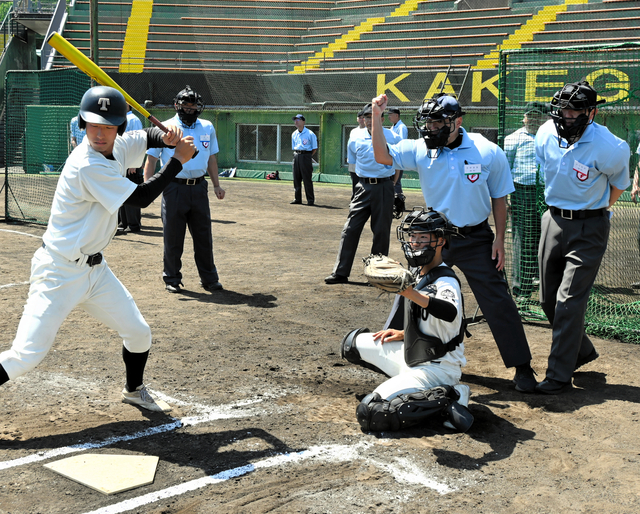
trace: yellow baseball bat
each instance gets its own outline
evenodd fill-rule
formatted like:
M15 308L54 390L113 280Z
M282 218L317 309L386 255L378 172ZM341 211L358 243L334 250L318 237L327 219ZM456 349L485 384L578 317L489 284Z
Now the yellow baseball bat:
M129 105L135 109L149 120L149 122L161 129L165 134L169 130L156 118L137 102L97 65L81 52L67 40L57 32L53 32L49 37L46 42L72 63L80 70L100 84L114 88L121 92Z

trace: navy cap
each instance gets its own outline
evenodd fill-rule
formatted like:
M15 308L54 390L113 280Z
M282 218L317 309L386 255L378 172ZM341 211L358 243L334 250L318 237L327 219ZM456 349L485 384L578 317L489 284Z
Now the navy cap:
M389 113L394 113L400 115L400 109L397 107L389 107L388 110Z
M525 106L524 113L527 114L532 112L536 112L542 114L549 114L549 108L546 103L538 102L530 102Z
M305 121L305 117L301 114L296 114L292 119L294 122L296 119L300 119L304 121Z
M364 110L360 110L357 114L357 117L363 117L364 115Z

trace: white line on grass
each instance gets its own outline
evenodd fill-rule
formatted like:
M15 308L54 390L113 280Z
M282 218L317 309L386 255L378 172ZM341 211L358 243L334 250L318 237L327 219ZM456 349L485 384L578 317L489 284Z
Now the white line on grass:
M41 239L42 239L42 235L35 235L18 231L5 229L0 229L0 233L1 232L13 233Z
M2 289L16 286L25 285L31 283L28 281L23 281L25 282L7 284L3 285L0 285L0 289Z

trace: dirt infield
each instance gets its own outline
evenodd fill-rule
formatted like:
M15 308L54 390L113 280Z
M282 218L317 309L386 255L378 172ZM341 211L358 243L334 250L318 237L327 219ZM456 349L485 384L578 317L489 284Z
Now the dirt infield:
M575 390L558 397L519 394L512 387L513 371L505 369L486 323L472 326L463 378L472 390L470 408L476 420L468 434L453 433L435 424L398 433L364 434L355 420L356 403L382 381L382 377L341 360L337 344L348 330L363 326L375 329L383 325L393 298L364 285L360 265L355 266L349 285L325 285L323 279L332 271L351 188L317 185L315 207L288 204L293 197L291 182L225 180L226 200L211 199L216 262L225 291L209 293L199 287L189 239L183 261L185 293L173 295L164 291L161 275L162 245L159 200L143 213L143 232L115 238L105 253L110 266L132 294L153 331L154 342L145 379L174 409L170 416L146 413L119 402L124 376L119 336L76 309L62 326L51 353L35 371L0 388L0 512L5 513L326 513L638 513L640 509L640 346L594 339L601 357L574 375ZM109 497L54 474L42 465L80 452L160 456L154 484ZM15 333L28 290L30 260L45 227L0 223L0 328L4 335L0 349L7 349ZM545 326L525 325L539 378L543 378L551 335ZM366 229L358 253L366 256L372 240ZM420 192L409 192L407 205L423 205ZM465 289L468 314L475 309L473 298ZM391 255L401 259L400 246L393 243Z

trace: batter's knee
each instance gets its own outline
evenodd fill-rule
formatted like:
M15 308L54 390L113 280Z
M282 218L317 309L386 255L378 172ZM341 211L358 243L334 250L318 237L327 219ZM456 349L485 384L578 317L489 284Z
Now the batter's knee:
M126 334L120 333L123 338L123 343L126 349L133 353L141 353L149 351L152 339L150 327L144 320L135 327L132 327Z

